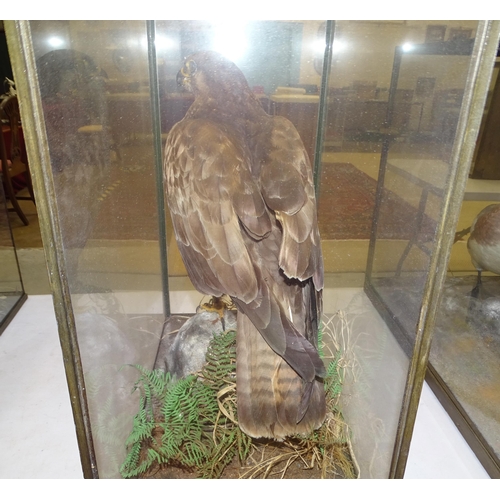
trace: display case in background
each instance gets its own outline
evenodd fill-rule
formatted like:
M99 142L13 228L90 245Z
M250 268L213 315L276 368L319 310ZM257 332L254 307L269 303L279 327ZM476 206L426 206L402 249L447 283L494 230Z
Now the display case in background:
M220 50L238 65L266 110L289 117L299 131L314 166L318 189L318 213L325 267L324 322L335 329L334 345L344 353L345 377L341 406L352 435L352 445L362 477L402 477L429 352L432 329L451 246L451 226L455 227L498 41L497 23L450 22L450 30L466 24L471 36L465 54L411 55L411 48L424 44L428 22L268 21L251 22L127 21L18 21L5 24L20 100L36 194L85 477L118 477L139 396L131 393L138 373L128 365L154 366L165 320L173 314L193 313L202 297L189 282L175 242L169 215L165 215L161 177L162 140L191 104L193 97L176 89L175 76L185 56L198 50ZM393 302L383 293L387 280L403 280L398 295L410 317L405 338L394 325ZM424 243L414 241L406 259L401 256L420 226L426 235ZM412 161L411 172L400 175L398 161ZM421 190L427 189L432 200L423 207ZM396 78L395 53L401 55Z
M27 298L23 285L19 267L18 259L10 225L7 204L4 193L3 186L0 185L0 256L1 261L0 268L0 334L3 332Z

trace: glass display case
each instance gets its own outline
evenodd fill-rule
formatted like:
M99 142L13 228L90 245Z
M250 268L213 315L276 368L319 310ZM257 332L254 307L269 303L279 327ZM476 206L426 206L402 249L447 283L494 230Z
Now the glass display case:
M0 274L0 334L3 332L24 302L27 297L24 290L16 251L13 240L6 201L3 186L0 186L0 253L1 257Z
M234 21L230 23L201 21L5 21L5 26L15 75L45 247L84 473L86 477L117 478L127 455L127 443L140 403L139 391L133 391L139 375L136 367L157 368L164 344L179 318L193 314L203 298L190 281L177 245L164 194L162 166L163 148L173 126L185 116L195 97L177 87L177 75L186 56L204 50L216 50L239 66L260 106L270 115L286 117L297 128L313 170L324 267L323 336L325 350L341 355L342 389L338 405L348 428L350 454L358 477L373 478L402 477L429 353L430 341L455 227L500 33L496 22L449 22L449 31L470 34L466 40L437 42L429 52L425 43L429 22Z

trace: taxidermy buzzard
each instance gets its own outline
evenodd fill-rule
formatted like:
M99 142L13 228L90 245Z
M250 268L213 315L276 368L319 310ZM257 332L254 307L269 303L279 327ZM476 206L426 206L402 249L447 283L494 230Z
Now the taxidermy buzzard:
M242 73L235 64L213 52L201 52L188 57L178 75L178 82L194 94L195 100L182 120L173 127L167 138L164 163L164 177L168 203L179 248L190 278L200 293L217 297L227 294L232 298L238 310L236 375L238 420L241 429L252 437L267 437L280 440L289 435L308 433L322 424L325 416L325 400L322 379L326 371L317 350L317 335L322 307L323 267L311 165L298 132L285 117L268 115L250 89Z

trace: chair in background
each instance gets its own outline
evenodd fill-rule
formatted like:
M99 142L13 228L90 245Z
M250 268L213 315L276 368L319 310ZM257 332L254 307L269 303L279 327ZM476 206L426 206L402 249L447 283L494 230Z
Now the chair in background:
M17 200L31 200L34 204L35 202L31 178L27 161L23 157L23 151L21 146L20 119L18 100L17 96L13 95L8 95L0 104L0 116L5 116L7 120L6 132L10 132L10 145L4 139L4 128L2 124L2 133L0 139L0 168L5 195L12 205L11 211L15 211L25 225L29 225L29 222ZM25 182L30 196L21 196L17 195L13 185L12 179L20 174L24 174Z

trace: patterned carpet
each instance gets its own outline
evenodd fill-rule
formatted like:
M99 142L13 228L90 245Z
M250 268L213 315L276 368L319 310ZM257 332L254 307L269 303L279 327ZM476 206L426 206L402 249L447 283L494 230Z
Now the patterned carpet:
M158 221L156 199L156 190L154 172L147 172L143 169L136 171L114 171L111 176L111 180L107 188L98 200L100 206L91 236L92 239L129 240L158 240Z
M323 165L319 207L319 225L322 239L327 240L369 239L375 201L376 181L349 163L331 163ZM98 201L100 206L93 229L91 239L126 239L157 240L158 234L155 181L153 173L140 170L116 172L104 194ZM401 198L386 190L379 225L379 237L387 239L408 239L415 229L416 210ZM424 221L424 234L434 234L434 222L427 217Z
M349 163L324 163L322 169L319 205L319 223L320 233L323 240L369 239L372 227L373 214L375 205L376 181L366 174ZM383 201L378 224L378 238L387 239L409 239L416 229L416 209L391 191L384 190ZM434 235L435 224L429 217L424 216L421 234L424 240Z

